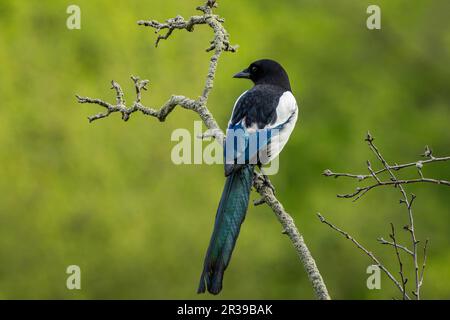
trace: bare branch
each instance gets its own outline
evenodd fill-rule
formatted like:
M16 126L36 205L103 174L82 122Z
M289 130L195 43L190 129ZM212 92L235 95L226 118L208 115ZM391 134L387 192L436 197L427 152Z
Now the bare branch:
M413 252L404 246L397 244L399 243L394 244L393 242L390 242L386 240L383 238L378 238L377 240L380 244L394 246L392 247L396 247L402 250L408 254L412 256L413 256Z
M124 96L119 84L113 81L112 80L113 87L116 91L117 97L117 104L113 105L100 99L94 99L87 97L81 97L76 95L79 103L84 104L86 103L99 105L107 109L106 112L101 113L88 117L89 121L92 122L106 117L113 113L117 112L122 114L122 118L124 121L128 121L132 113L139 111L145 115L151 116L156 118L161 122L165 121L166 117L170 114L177 105L181 106L186 109L195 111L199 113L197 110L198 106L194 100L181 96L177 96L173 95L161 108L157 110L153 108L146 107L141 104L141 90L146 90L146 86L148 80L141 81L137 78L133 76L132 78L135 83L137 96L131 107L127 107L125 104ZM210 116L206 113L201 114L202 119Z
M412 206L416 197L413 193L410 199L404 189L404 185L415 183L433 183L443 185L450 186L449 181L435 179L425 178L422 171L424 164L450 160L450 157L442 157L440 158L434 157L430 148L426 146L423 156L429 159L400 165L396 164L392 166L388 163L374 143L374 139L368 131L365 141L367 142L370 149L381 163L384 167L377 171L373 171L371 163L367 160L367 165L370 175L360 175L348 173L334 173L330 170L325 170L323 174L328 177L344 177L355 178L361 181L371 177L375 180L374 184L364 187L357 187L355 192L337 196L341 198L353 198L353 202L359 199L372 189L383 186L394 186L401 192L402 196L400 203L405 205L408 212L408 216L409 224L403 228L410 233L412 245L412 250L397 243L395 237L395 230L391 224L392 232L391 236L392 242L387 241L382 238L377 239L381 244L393 246L395 250L400 267L401 284L405 293L406 280L403 274L403 266L398 250L402 250L411 256L414 265L415 285L415 290L412 292L418 301L420 298L420 289L422 285L423 272L425 268L427 243L425 244L424 253L424 263L421 274L419 271L418 256L417 252L419 242L416 238ZM398 179L394 172L412 166L416 167L420 177L416 179ZM389 181L383 181L377 176L382 173L387 173L389 176Z
M364 187L357 187L355 192L351 193L336 195L340 198L353 198L353 201L357 201L369 191L375 188L383 186L392 186L397 187L401 185L420 183L430 183L448 186L450 186L450 182L446 180L438 179L425 178L422 172L423 165L429 163L446 161L450 160L450 157L445 157L437 158L433 156L431 151L427 145L425 148L425 153L422 155L430 158L427 160L399 165L389 165L383 158L373 143L373 137L368 133L366 140L368 143L370 148L375 154L382 164L384 168L377 171L373 171L370 161L367 161L367 167L370 174L366 175L346 173L335 173L328 169L323 172L323 175L327 177L344 177L353 178L362 181L372 177L375 181L375 183ZM419 178L413 179L398 179L393 175L393 171L397 171L414 165L418 170ZM386 171L390 177L390 181L383 181L377 176Z
M172 34L175 29L184 29L191 33L194 29L194 25L206 24L206 16L194 16L190 17L190 19L186 21L183 17L178 15L176 17L169 19L164 23L161 23L155 20L151 20L147 21L143 20L137 21L138 25L151 27L155 29L155 33L158 34L162 30L168 30L163 36L159 34L155 42L155 46L158 47L160 40L167 40Z
M322 277L318 269L314 259L309 250L293 219L285 210L283 206L275 196L272 189L265 180L261 175L256 173L256 177L254 180L254 186L257 192L261 195L262 199L272 210L276 215L283 228L283 233L287 235L293 244L305 269L314 291L317 298L321 300L329 300L330 298L329 294Z
M432 183L441 185L450 186L450 182L445 180L441 180L425 178L418 179L403 180L387 181L380 181L372 185L364 187L357 187L355 192L347 194L338 194L337 197L342 198L354 198L353 202L359 199L364 195L370 190L378 187L385 186L392 186L396 187L403 184L426 183Z
M398 171L402 169L412 167L417 167L420 171L424 165L437 162L441 162L450 161L450 156L442 157L434 157L431 152L428 146L426 145L424 154L421 155L430 159L424 160L417 160L419 161L403 164L397 164L388 166L388 168L383 168L372 172L368 175L362 174L338 173L333 172L329 169L326 169L323 173L324 176L337 178L341 177L345 177L352 178L362 181L370 178L374 178L374 175L378 175L385 172L389 170ZM428 180L433 180L432 178ZM433 183L438 183L437 181ZM421 177L423 178L423 174Z
M197 8L204 15L193 16L186 20L180 16L167 20L164 24L153 20L137 22L140 25L154 28L158 36L155 44L158 45L160 41L168 39L175 30L184 29L192 33L195 25L208 25L213 31L214 37L206 51L215 51L211 57L204 88L200 97L194 100L180 95L174 95L162 106L158 109L146 107L141 103L141 92L147 89L148 80L141 81L136 77L132 77L136 90L136 98L130 107L126 106L122 90L117 83L113 81L113 87L116 91L118 101L113 105L100 99L94 99L87 97L76 96L79 103L96 104L106 109L106 111L89 117L90 122L107 117L112 113L120 112L124 121L128 120L132 113L139 111L145 115L152 116L163 122L170 113L178 106L196 112L209 130L199 138L214 137L221 145L224 140L224 134L211 113L207 107L208 98L213 86L219 58L223 52L235 52L237 47L230 44L228 33L223 26L224 19L213 13L213 8L217 7L216 0L207 0L206 4ZM292 218L284 209L282 205L275 196L269 180L258 177L254 181L253 185L262 198L254 204L258 205L266 203L276 215L283 227L284 232L288 235L293 244L308 275L317 298L326 300L330 299L327 289L313 258L310 253ZM161 30L167 31L163 35L158 34Z
M420 298L419 269L418 264L417 249L418 241L416 238L415 232L414 219L412 209L412 204L416 197L413 193L411 200L409 200L405 190L401 184L397 184L403 198L400 202L406 205L408 211L409 225L407 229L411 235L413 258L416 289L413 293L418 301ZM374 145L373 141L374 141L373 137L368 132L366 140L370 148L374 153L386 169L390 176L393 182L398 182L398 180L387 162L381 154L378 148Z
M368 159L367 164L367 166L369 171L371 175L377 182L381 184L382 183L380 179L379 179L377 175L373 170L371 166L371 163Z
M406 299L410 299L406 292L404 291L403 286L399 282L392 274L379 260L372 252L368 250L363 246L355 239L348 233L342 230L326 220L320 213L316 213L320 221L339 233L349 240L357 247L361 250L368 256L372 259L372 260L388 277L397 287Z
M422 170L425 164L436 162L444 162L450 160L450 157L434 157L432 150L427 145L422 156L429 159L410 163L390 165L383 156L374 143L374 139L368 131L365 141L367 142L370 149L381 163L384 168L374 171L370 162L367 160L367 167L370 175L361 175L350 173L335 173L328 169L323 172L323 175L329 177L348 177L361 181L372 177L376 181L369 186L361 187L357 187L355 192L347 194L338 195L338 197L345 198L351 198L356 201L372 189L383 186L393 186L401 192L402 198L399 204L404 204L407 210L409 223L403 228L410 233L412 247L412 251L405 246L398 244L395 237L395 231L393 225L391 225L392 231L391 236L392 242L386 240L382 238L376 239L382 244L394 247L400 267L402 293L406 293L405 287L407 279L404 278L403 271L403 262L401 261L399 251L402 250L412 257L412 261L414 266L415 284L415 290L411 291L418 301L420 298L420 289L423 283L423 275L426 263L426 252L428 244L428 239L425 244L424 249L424 258L421 272L419 274L418 253L417 254L419 241L416 237L414 219L412 208L416 196L413 193L409 199L404 187L406 184L421 183L429 183L450 186L449 181L436 179L432 179L424 177ZM407 179L397 179L395 171L414 166L418 169L419 178ZM389 176L389 180L383 181L378 175L386 172ZM334 229L347 236L347 234L334 227ZM396 282L397 286L401 283Z
M423 284L424 271L425 271L427 255L427 250L429 241L427 238L426 240L423 251L423 262L422 267L419 284L419 286L420 288Z
M160 40L169 38L169 37L175 29L185 29L188 31L193 31L194 26L203 24L207 25L213 30L214 36L211 46L208 51L214 50L214 53L210 59L210 63L202 95L197 99L192 99L179 95L172 95L166 103L158 109L146 107L141 104L141 91L146 89L149 80L140 81L139 78L131 77L135 83L137 98L130 107L126 107L123 92L117 82L112 82L117 94L117 104L113 105L100 99L94 99L87 97L76 96L79 103L85 103L96 104L106 108L106 112L101 113L88 117L90 122L107 117L112 113L118 112L122 114L122 120L127 121L132 113L139 111L145 115L156 117L159 121L163 122L166 118L174 109L178 105L186 109L196 111L208 129L215 132L215 138L222 144L224 135L214 118L206 106L209 94L213 87L215 75L219 58L224 51L235 52L237 47L230 45L229 36L222 24L225 21L217 15L213 14L212 9L217 7L216 1L208 0L204 6L196 8L204 13L202 16L193 16L186 20L180 16L169 19L164 23L160 23L154 20L146 21L142 20L138 21L138 25L153 27L158 34L161 30L169 30L164 36L159 35L156 41L157 45Z
M391 231L390 238L391 238L393 242L393 246L395 250L397 258L399 265L399 273L401 278L402 290L403 296L403 300L406 300L406 286L407 280L404 276L403 269L403 263L402 263L398 248L397 241L396 243L395 230L394 226L391 222Z

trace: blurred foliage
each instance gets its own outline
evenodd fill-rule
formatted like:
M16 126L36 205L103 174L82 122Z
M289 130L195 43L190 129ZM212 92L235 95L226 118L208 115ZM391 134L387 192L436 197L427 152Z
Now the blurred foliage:
M133 99L132 74L151 79L150 91L144 95L144 104L158 106L174 93L195 97L201 93L210 54L204 51L212 35L207 27L197 27L194 33L177 32L155 50L152 30L136 26L136 20L151 18L162 20L180 14L188 18L202 1L161 0L77 1L82 11L82 30L66 29L66 9L73 1L22 1L0 0L0 164L3 172L0 181L0 298L139 298L212 298L195 294L224 179L221 166L194 165L174 166L170 160L171 132L178 127L193 129L195 114L181 110L172 114L164 124L137 114L126 124L116 115L89 125L85 117L100 111L94 106L76 104L74 93L115 101L108 81L117 80ZM398 204L400 194L394 189L376 189L356 203L336 198L335 194L353 190L356 181L327 179L320 174L325 169L366 173L365 160L373 158L363 140L366 130L370 130L387 159L394 162L415 161L427 143L439 155L449 154L450 89L450 2L446 0L393 0L376 1L382 7L382 31L370 31L365 27L367 6L374 1L349 0L335 1L316 0L260 1L219 1L218 13L224 17L233 42L241 45L237 54L223 54L209 105L221 126L225 126L235 98L251 84L230 76L258 58L269 57L280 61L288 70L300 108L300 122L282 156L280 173L272 178L282 202L298 223L334 298L385 299L399 297L393 285L383 275L382 290L368 291L366 268L371 262L350 243L319 223L314 213L319 212L355 236L397 272L393 249L379 245L375 238L388 235L390 221L400 229L407 222L405 209ZM219 298L313 298L312 290L290 242L281 233L280 226L268 207L250 207ZM449 189L433 185L417 185L406 188L418 196L414 209L419 239L431 238L423 298L450 298L450 240ZM66 290L66 266L76 264L82 268L82 291ZM450 179L449 164L436 164L424 168L425 175Z

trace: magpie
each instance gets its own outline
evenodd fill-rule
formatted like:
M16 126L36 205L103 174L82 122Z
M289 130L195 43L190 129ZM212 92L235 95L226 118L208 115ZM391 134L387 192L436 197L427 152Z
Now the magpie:
M298 115L298 109L296 101L291 91L290 81L286 72L280 64L273 60L263 59L254 62L246 69L236 74L234 78L250 79L254 85L251 89L244 92L236 101L229 121L224 144L224 162L226 181L216 215L214 229L206 255L203 269L197 293L203 293L207 290L212 294L217 294L221 291L224 272L228 265L242 224L245 218L249 200L255 166L261 167L275 158L283 148L294 128Z

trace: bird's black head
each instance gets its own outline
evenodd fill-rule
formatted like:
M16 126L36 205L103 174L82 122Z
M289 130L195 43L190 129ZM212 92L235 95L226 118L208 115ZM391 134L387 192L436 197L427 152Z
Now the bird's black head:
M263 59L254 62L246 69L234 75L234 78L242 78L249 79L253 81L255 85L260 84L267 84L279 86L287 90L291 91L289 79L287 73L279 63L273 60L267 59Z

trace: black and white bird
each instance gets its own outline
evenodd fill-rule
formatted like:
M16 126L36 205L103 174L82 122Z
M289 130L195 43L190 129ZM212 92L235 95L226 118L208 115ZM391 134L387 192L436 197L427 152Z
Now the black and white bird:
M255 166L261 167L274 159L281 151L287 142L295 126L298 116L298 110L297 103L291 91L290 81L286 72L280 64L273 60L263 59L254 62L246 69L236 74L234 78L250 79L255 85L249 90L245 92L236 100L228 126L224 148L225 170L226 181L216 215L214 229L207 252L201 277L198 293L203 293L206 289L213 294L217 294L221 291L224 272L228 265L243 221L247 210Z

